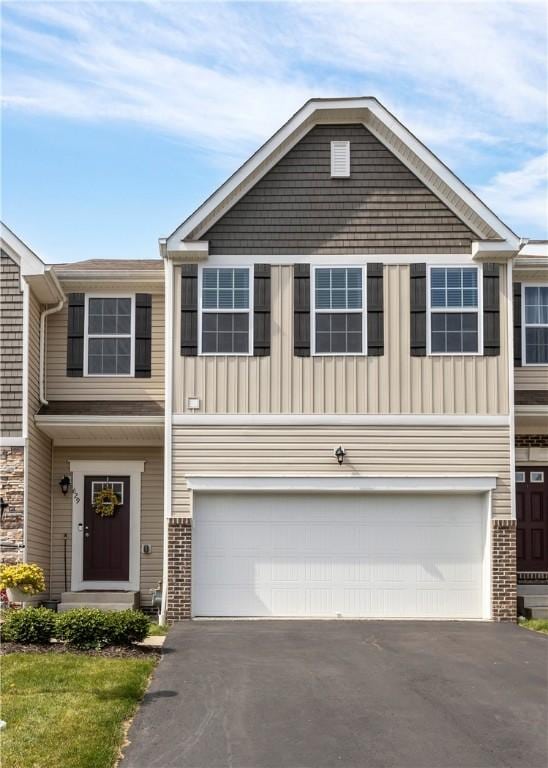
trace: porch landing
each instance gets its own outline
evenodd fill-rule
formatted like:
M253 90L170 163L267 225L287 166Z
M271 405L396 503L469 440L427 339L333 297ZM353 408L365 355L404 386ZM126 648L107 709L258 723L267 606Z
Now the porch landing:
M61 602L58 606L58 612L62 612L76 608L86 607L91 608L98 608L107 611L119 611L139 607L139 592L127 591L79 591L77 592L63 592Z

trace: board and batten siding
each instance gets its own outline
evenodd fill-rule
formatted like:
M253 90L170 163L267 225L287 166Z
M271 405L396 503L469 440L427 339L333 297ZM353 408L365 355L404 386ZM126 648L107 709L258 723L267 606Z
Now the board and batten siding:
M409 265L384 265L384 308L385 336L384 355L380 357L348 356L295 357L293 350L293 266L283 265L271 267L271 353L269 357L223 356L184 357L180 353L180 268L175 269L174 378L174 412L188 412L187 401L190 396L201 398L201 413L368 414L508 414L508 394L507 293L506 267L501 265L500 276L501 302L500 306L501 352L499 356L448 356L410 357L410 286Z
M67 331L68 309L67 305L58 313L49 316L47 332L47 348L46 383L48 400L145 400L164 401L164 337L165 323L164 298L162 294L152 293L152 304L151 378L115 377L66 377L67 355ZM115 291L111 291L113 296L122 293L128 293L134 290L126 286ZM92 292L109 293L106 290Z
M209 241L210 254L299 254L331 253L335 254L470 253L471 242L478 237L375 136L361 124L322 124L314 127L267 172L226 214L203 234L196 230L189 236ZM350 178L331 178L331 140L350 141Z
M23 296L20 284L20 267L2 250L0 269L0 397L1 411L0 430L2 437L20 437L22 433L23 411L22 407L23 395L22 389L23 373Z
M43 308L31 291L29 301L28 392L28 432L26 466L26 546L24 554L26 562L36 563L44 569L48 585L50 577L50 555L51 509L50 498L52 455L52 443L49 437L39 430L34 421L34 414L40 409L39 387L40 317Z
M72 497L70 493L63 497L58 485L58 480L66 474L70 477L69 462L73 460L103 460L122 461L145 460L145 470L141 477L141 527L140 538L141 546L148 543L153 548L150 555L140 554L140 593L141 606L151 606L151 595L150 590L155 589L162 578L163 534L164 515L163 506L163 449L148 447L140 448L117 448L95 447L55 447L53 455L53 483L52 570L52 578L51 589L53 598L58 599L64 590L64 534L67 533L67 584L70 591L72 544Z
M374 476L385 474L399 474L440 476L455 475L469 476L479 473L498 476L496 488L493 492L493 515L500 518L511 517L510 468L510 442L509 427L378 427L264 426L256 427L173 426L172 512L176 516L192 516L192 496L187 487L186 475L295 476L318 476L336 473L337 477ZM339 467L333 454L334 448L342 443L346 454L343 465ZM332 500L336 507L336 495Z

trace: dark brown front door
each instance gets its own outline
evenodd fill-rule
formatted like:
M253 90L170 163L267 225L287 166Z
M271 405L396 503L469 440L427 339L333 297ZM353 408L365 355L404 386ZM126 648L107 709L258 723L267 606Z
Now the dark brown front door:
M517 571L548 571L548 467L528 467L516 467L516 503L517 525Z
M84 511L84 544L83 581L129 581L130 489L130 478L126 476L86 476L84 483L85 494ZM96 493L104 484L113 488L123 503L117 506L112 517L103 517L97 514L93 501Z

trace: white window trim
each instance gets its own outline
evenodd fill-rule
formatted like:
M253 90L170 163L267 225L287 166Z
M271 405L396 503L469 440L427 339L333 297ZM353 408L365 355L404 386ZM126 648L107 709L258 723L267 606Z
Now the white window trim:
M69 468L72 475L72 541L71 572L71 591L77 591L93 589L106 589L140 591L140 545L141 507L141 476L145 469L145 461L85 460L69 461ZM84 581L83 576L83 549L85 492L84 481L86 475L130 476L130 514L129 537L130 546L129 569L129 579L125 581Z
M198 271L198 356L229 357L248 357L253 356L254 342L254 338L253 334L254 328L253 320L254 304L254 270L252 265L230 264L215 265L205 264L200 264ZM249 299L248 310L229 308L203 309L202 300L203 270L208 268L219 269L240 269L248 271ZM218 314L248 314L248 352L227 353L223 352L202 352L202 319L203 313Z
M367 356L367 264L316 264L311 266L310 285L311 294L310 299L311 314L310 321L310 337L311 355L315 357L363 357ZM316 297L315 293L316 275L316 270L330 268L354 269L358 267L362 269L362 307L360 310L354 309L316 309ZM351 313L355 314L362 313L362 353L351 352L327 353L316 352L316 313L325 314L347 314Z
M536 324L526 323L525 314L525 288L536 288L543 287L548 288L548 283L522 283L521 294L522 321L521 326L522 359L522 366L535 367L548 367L548 363L528 363L527 360L526 337L526 328L539 328L548 327L548 324Z
M436 357L444 357L483 356L484 351L483 326L483 264L478 264L463 263L459 264L427 264L427 284L426 288L427 296L427 314L426 318L427 352L427 356ZM439 268L455 268L455 267L468 269L473 268L477 269L478 275L478 306L475 308L470 307L446 308L432 308L431 303L431 270ZM478 317L478 352L433 352L431 348L431 317L432 313L439 314L441 313L446 314L453 313L457 314L470 313L476 313Z
M330 174L332 178L349 178L351 169L350 164L350 140L332 140L330 144L331 174ZM337 172L337 165L335 157L335 146L337 145L342 146L344 153L344 167L341 172Z
M135 293L85 293L85 300L84 331L84 369L83 373L84 377L97 378L131 378L135 376L135 317L136 313L135 304ZM104 298L131 298L131 329L130 334L91 334L91 338L123 338L130 337L130 372L126 374L100 374L88 372L88 360L89 334L88 329L89 299L101 299Z

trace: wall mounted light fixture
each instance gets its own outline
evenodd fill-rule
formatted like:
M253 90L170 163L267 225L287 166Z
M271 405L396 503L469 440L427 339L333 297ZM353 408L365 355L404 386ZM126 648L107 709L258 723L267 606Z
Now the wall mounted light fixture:
M344 460L345 455L345 451L343 447L341 446L340 446L334 450L334 454L338 461L339 465L342 465Z
M65 495L66 495L70 486L71 483L70 478L65 475L61 480L60 479L59 485L64 496Z

